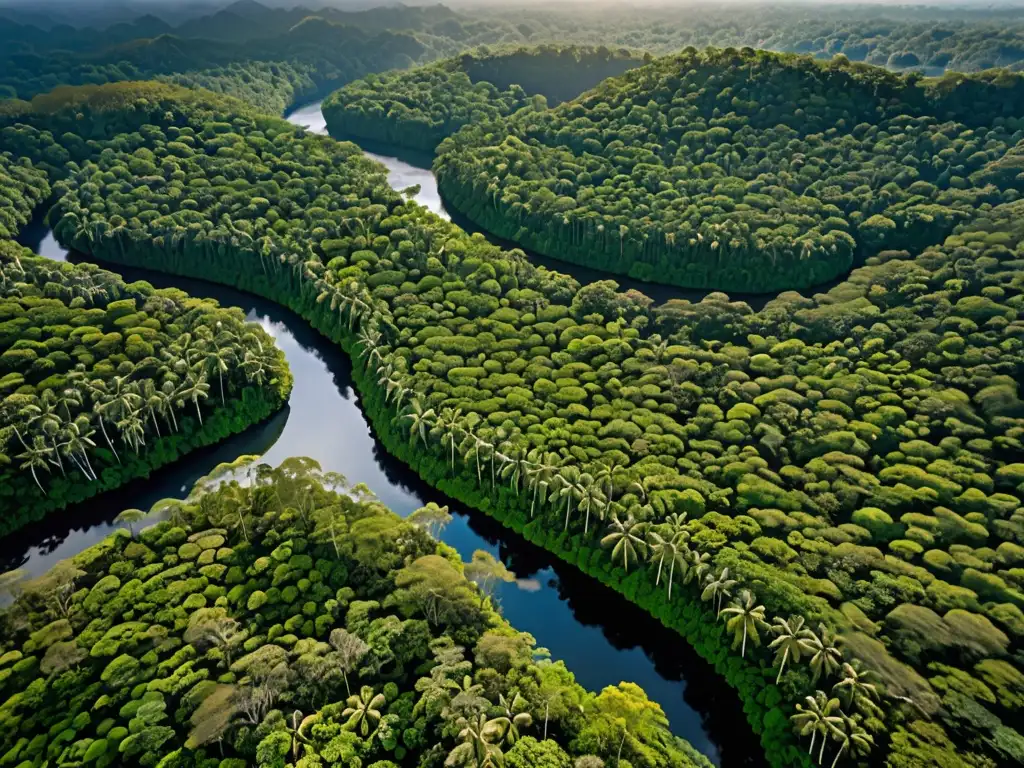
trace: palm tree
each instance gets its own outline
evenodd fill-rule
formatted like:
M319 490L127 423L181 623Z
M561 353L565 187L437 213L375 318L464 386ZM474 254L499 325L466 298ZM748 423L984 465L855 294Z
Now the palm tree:
M470 766L474 768L500 768L504 763L501 749L493 742L499 735L499 726L493 721L488 719L486 714L480 713L472 719L461 718L456 722L460 729L458 736L461 742L449 755L445 762L445 766Z
M541 505L546 502L548 492L551 487L551 481L558 468L557 461L558 457L554 454L546 454L538 449L535 453L537 454L533 463L534 468L531 472L529 482L533 487L533 497L531 502L530 517L533 517L538 497L541 496Z
M685 544L689 542L690 538L690 531L687 522L687 514L683 512L681 513L673 513L667 516L664 526L668 530L667 538L677 544Z
M614 474L624 466L613 462L603 466L597 473L595 477L595 482L599 484L603 482L606 483L605 498L610 505L614 500L613 496L614 486Z
M75 420L65 425L64 430L64 442L60 444L59 449L75 463L87 478L93 481L98 479L89 459L88 454L88 448L95 448L95 442L91 439L95 432L87 415L81 413Z
M57 436L61 430L61 421L56 411L55 397L52 390L46 389L39 400L40 405L31 404L22 409L21 415L28 416L26 426L30 428L38 424L40 433L47 439L53 451L53 455L56 459L56 463L64 476L66 474L58 447Z
M198 379L194 378L190 371L182 388L178 393L181 398L191 400L195 408L201 427L203 424L201 412L199 405L199 400L208 398L209 386L205 379L205 373L201 373Z
M814 650L810 640L813 635L804 625L805 621L804 616L795 615L786 620L776 616L773 622L772 631L776 636L768 646L776 651L776 661L779 665L779 672L777 677L776 684L780 682L786 664L791 658L794 663L798 663L804 653L810 653Z
M383 357L378 349L382 338L380 331L375 328L367 327L360 331L357 342L361 348L360 357L366 356L366 365L369 365L376 358L379 362Z
M319 712L303 717L303 713L299 710L294 710L291 719L291 725L288 729L291 735L291 750L293 763L299 760L300 747L307 753L313 750L313 742L305 732L308 727L320 720L321 716Z
M877 676L873 671L864 669L859 659L854 659L850 662L843 663L840 673L840 680L833 686L832 693L836 695L848 710L856 710L867 716L881 716L880 707L875 703L879 696L876 680Z
M50 457L54 450L47 445L42 435L36 435L31 447L26 444L19 431L14 427L15 434L25 451L15 457L21 461L20 470L29 469L36 484L44 495L46 493L38 477L37 470L42 469L49 473Z
M364 739L375 732L381 719L381 708L387 703L383 693L375 693L371 686L363 686L359 694L349 697L347 701L347 708L343 711L342 716L349 718L345 726L352 731L357 731Z
M579 484L581 499L580 503L585 513L585 536L589 531L589 519L592 507L596 512L599 518L603 521L607 505L607 501L595 478L588 473L584 473L580 475Z
M139 509L125 509L116 516L114 522L127 524L129 528L131 538L135 539L134 529L134 525L146 518L147 513Z
M732 590L738 583L736 580L729 578L729 570L726 566L716 578L708 574L705 580L705 585L701 595L702 601L714 601L714 608L716 612L716 619L721 615L721 604L724 598L729 598L732 594Z
M121 464L119 456L109 435L106 430L106 421L111 420L116 421L113 415L116 404L104 381L99 378L89 384L90 391L93 402L93 408L97 415L101 431L108 445L116 460Z
M630 512L625 521L620 521L616 514L612 514L612 522L609 527L610 531L601 541L602 547L612 546L612 561L621 559L625 570L628 574L629 564L631 560L635 562L646 552L646 541L641 537L648 524L636 521Z
M570 465L563 468L556 477L559 485L558 498L566 498L565 518L564 531L567 531L572 509L573 500L581 496L580 480L581 475L578 469L574 466Z
M417 436L422 439L424 446L427 446L427 433L432 425L435 418L435 413L433 409L424 410L421 402L417 399L412 399L408 410L401 418L405 420L409 420L410 443L415 443Z
M872 738L854 719L839 711L840 722L831 728L830 734L835 741L839 742L839 748L831 764L831 768L835 768L841 756L847 751L857 755L865 755L869 754L874 743Z
M140 384L140 394L143 400L143 409L145 416L149 418L153 425L157 438L161 437L161 434L157 417L163 406L163 399L157 389L153 379L145 379Z
M768 625L764 618L765 614L765 607L757 604L755 597L751 591L745 589L740 595L730 606L723 609L721 613L730 617L726 621L726 626L728 630L734 633L733 649L737 644L741 644L741 657L745 657L745 648L749 637L755 647L760 644L759 630L767 629Z
M189 627L185 634L185 642L194 645L201 645L206 644L220 649L223 657L222 662L226 668L230 668L231 662L232 647L242 640L245 634L237 621L229 617L221 617L215 619L199 622Z
M165 381L161 387L158 395L160 399L159 410L168 425L172 427L174 432L178 432L178 426L174 412L174 404L177 392L177 388L172 381Z
M356 666L369 650L369 645L362 640L359 636L337 627L329 634L329 642L336 654L338 665L342 671L347 694L351 696L348 678L348 673L354 671Z
M524 453L517 451L514 455L510 456L503 466L500 472L501 479L509 481L509 485L514 491L517 497L519 495L522 482L524 478L528 478L531 469L533 465L526 457Z
M710 553L686 549L688 556L688 567L684 581L688 585L691 581L701 585L711 568L711 557Z
M672 538L665 539L659 532L651 530L647 534L647 542L649 549L649 557L652 562L657 561L658 565L656 577L656 586L660 586L660 581L665 563L668 561L672 571L677 561L681 560L681 553ZM671 600L671 583L668 584L669 598Z
M130 410L119 420L114 424L121 435L121 439L126 443L138 454L140 447L145 444L145 438L144 423L140 415L139 410Z
M809 662L813 675L813 683L817 683L822 676L828 677L839 669L843 660L843 655L837 644L837 637L823 624L819 624L819 634L810 633L809 642L812 647L812 655Z
M460 448L464 462L468 462L470 454L474 456L477 477L478 479L478 486L482 487L482 480L479 451L482 440L476 434L476 427L478 422L470 421L465 421L462 428L464 436L463 442Z
M790 718L798 728L799 736L812 736L808 754L813 755L816 738L820 735L822 739L819 754L817 761L820 766L823 759L824 748L830 733L838 727L842 719L837 713L840 709L840 703L838 699L834 698L829 699L824 692L818 690L813 696L809 695L805 698L805 704L797 703L795 707L796 711Z
M452 472L454 476L455 464L456 432L461 430L460 422L462 413L462 408L446 408L441 411L440 418L438 422L443 431L442 436L442 445L446 444L450 444L450 459Z
M202 366L206 374L217 373L219 381L219 388L222 405L226 404L224 385L224 375L229 369L228 365L234 358L230 349L222 349L215 338L208 340L203 356ZM222 325L217 322L218 328Z
M503 714L491 722L502 728L502 740L511 746L520 738L520 729L528 727L533 723L532 715L527 711L528 704L518 691L512 690L508 699L503 695L499 694L499 707Z
M253 383L261 387L264 383L266 379L266 369L262 360L251 350L245 350L243 360L241 364L242 369L247 381Z

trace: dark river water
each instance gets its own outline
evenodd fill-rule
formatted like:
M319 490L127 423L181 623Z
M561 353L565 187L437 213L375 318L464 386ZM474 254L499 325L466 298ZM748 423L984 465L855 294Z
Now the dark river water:
M516 628L529 632L557 659L563 659L580 683L593 691L623 681L637 682L665 710L673 730L720 766L762 766L764 762L759 742L748 727L736 695L682 639L627 601L481 514L471 513L422 483L414 473L387 454L372 435L352 383L350 362L345 354L296 315L271 302L213 284L113 266L129 280L145 279L157 286L177 286L193 295L217 299L224 305L238 306L272 335L286 356L296 382L287 408L267 422L218 445L189 456L153 476L56 515L0 541L0 572L17 567L36 575L107 536L117 527L111 522L120 510L130 507L146 509L161 498L184 498L195 483L220 463L251 453L274 465L291 456L311 456L326 470L341 472L351 484L365 483L385 504L404 517L430 500L449 504L455 517L441 537L468 560L478 548L501 558L518 577L514 583L500 585L497 595L504 614ZM442 215L447 215L430 171L387 153L370 154L388 167L391 184L399 190L419 183L418 201ZM48 258L64 260L67 255L40 220L24 231L20 240ZM288 118L313 130L325 130L318 104L294 112Z

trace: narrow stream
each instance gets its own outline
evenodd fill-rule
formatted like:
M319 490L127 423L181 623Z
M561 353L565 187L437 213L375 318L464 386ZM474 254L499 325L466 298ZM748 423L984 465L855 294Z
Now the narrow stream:
M761 746L747 725L736 695L680 637L622 598L478 512L471 514L423 483L405 465L391 457L373 437L352 382L350 361L339 348L315 332L302 318L271 302L218 285L140 270L112 267L130 281L144 279L159 287L172 286L243 309L249 320L262 324L285 353L296 382L288 407L271 420L141 480L0 540L0 572L19 567L37 575L111 533L115 514L127 507L146 509L161 498L184 498L195 482L220 463L251 453L274 465L291 456L309 456L320 462L324 470L341 472L352 484L363 482L388 506L404 517L430 500L449 504L455 518L441 537L468 560L476 549L486 550L501 558L518 576L517 582L500 585L497 596L507 619L520 630L529 632L557 659L563 659L581 684L594 691L624 680L638 683L666 712L673 730L720 766L763 766ZM446 215L431 173L387 154L370 155L389 167L389 180L398 190L420 183L418 200L441 215ZM39 219L23 232L20 241L48 258L67 260L67 255ZM323 128L318 104L288 116L293 122Z

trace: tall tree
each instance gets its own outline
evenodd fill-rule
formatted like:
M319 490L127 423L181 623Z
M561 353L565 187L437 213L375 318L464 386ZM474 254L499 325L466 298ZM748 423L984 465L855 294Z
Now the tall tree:
M760 637L759 632L768 628L768 624L765 620L765 607L757 604L754 594L749 590L743 590L737 599L729 606L722 610L721 614L728 617L726 621L726 628L734 634L733 648L741 645L741 657L745 657L745 649L749 638L754 646L760 645Z
M603 547L612 547L612 561L620 560L627 573L631 562L635 563L645 554L647 546L643 536L648 524L637 522L630 512L624 521L620 520L616 514L612 514L612 521L609 527L610 532L600 541Z

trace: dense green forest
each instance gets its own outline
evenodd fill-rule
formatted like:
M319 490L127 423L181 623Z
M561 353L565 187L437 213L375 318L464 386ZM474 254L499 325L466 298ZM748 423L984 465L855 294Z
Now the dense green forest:
M405 522L377 502L338 493L341 477L321 473L310 459L290 459L279 468L249 467L248 478L164 507L170 519L139 531L130 526L30 582L9 573L1 585L18 600L0 615L3 630L0 645L0 753L5 764L265 767L326 765L376 768L504 765L508 768L572 768L600 768L606 761L643 768L711 768L709 763L669 732L663 711L636 686L624 683L595 694L581 688L561 662L548 659L530 635L516 631L496 613L487 594L497 580L513 578L500 562L481 551L467 564L426 532L450 519L446 508L426 507Z
M51 193L46 174L40 170L33 167L27 158L17 158L9 152L0 152L0 242L14 238L31 219L34 211Z
M415 7L399 5L347 11L326 7L312 11L300 5L293 8L269 8L254 2L243 2L173 25L150 14L101 29L60 24L48 29L38 26L38 21L10 11L0 21L0 43L13 53L54 51L93 51L139 39L171 35L184 39L203 39L234 43L270 40L313 14L328 21L376 33L388 30L407 30L444 55L452 55L477 45L519 45L551 42L635 48L665 54L690 46L753 47L827 58L841 52L853 60L899 69L921 68L931 75L947 68L967 72L1002 66L1020 69L1024 60L1024 16L1019 8L977 8L841 3L805 7L794 3L729 4L693 3L682 13L668 5L654 3L619 7L606 3L529 5L523 8L502 4L490 9L464 7L457 11L442 5Z
M269 112L322 96L354 78L461 54L475 46L518 47L548 43L645 50L660 54L674 53L687 46L754 47L830 58L839 53L853 60L899 69L922 69L929 75L949 69L966 72L1001 66L1019 70L1024 62L1024 16L1013 10L914 9L847 6L810 10L783 4L772 8L759 5L754 13L698 4L683 14L662 8L530 8L528 13L508 9L455 11L442 5L414 8L399 6L350 11L327 8L269 8L247 1L175 26L149 14L102 29L57 24L49 29L38 27L36 17L20 20L15 10L0 20L0 98L28 98L60 86L164 77L241 97ZM536 83L518 82L528 93L544 93L547 78L538 70ZM478 76L470 71L471 80L495 82L501 91L508 88L493 72Z
M488 513L618 590L678 631L735 687L773 765L804 765L812 738L817 759L988 767L1024 759L1024 737L1015 729L1024 683L1019 657L1024 630L1021 435L1021 260L1024 255L1021 202L979 207L939 246L881 251L832 291L809 299L787 292L756 313L720 294L655 306L640 293L617 294L611 281L585 286L464 233L387 188L382 168L362 157L355 146L311 136L229 100L155 84L61 91L11 121L1 140L31 158L56 155L52 137L77 129L92 143L63 138L71 156L52 217L59 240L107 260L219 280L287 303L354 354L365 405L384 444L438 487Z
M1003 159L1024 137L1024 77L1001 72L924 81L838 58L823 64L807 57L732 49L687 50L606 81L574 101L546 111L524 110L506 119L468 126L439 146L435 167L441 192L454 207L487 230L549 256L643 279L685 286L758 293L813 286L846 273L856 259L886 249L918 249L941 240L979 206L1014 201L1024 189L1020 165Z
M358 137L432 153L440 142L467 124L486 124L530 105L538 109L569 100L606 79L644 62L644 55L626 50L612 51L606 48L542 46L501 49L479 49L408 71L395 71L370 75L335 91L324 103L322 111L333 136Z
M9 241L0 244L0 425L0 533L6 533L45 514L142 476L199 446L209 444L267 418L286 403L292 382L283 355L262 327L246 323L240 311L220 308L210 301L191 299L179 290L155 290L146 283L127 284L116 275L89 265L55 264Z
M479 15L489 23L504 22L507 36L521 37L530 42L557 40L588 44L641 48L658 53L673 53L688 46L753 47L769 50L807 54L827 59L840 52L853 60L897 69L920 68L933 75L945 69L968 72L1003 66L1018 70L1024 65L1024 14L1019 7L978 7L899 4L832 3L807 5L781 2L777 3L689 3L684 14L670 4L615 7L611 4L576 4L565 7L530 6L529 12L500 6Z
M394 9L376 9L345 30L324 19L305 21L252 52L244 27L223 16L192 25L195 32L109 47L25 43L0 64L7 101L0 105L0 225L10 237L52 190L57 239L100 259L224 282L285 303L352 354L362 402L383 444L435 486L514 529L637 603L685 638L736 692L771 765L999 766L1024 762L1024 405L1018 392L1024 365L1024 157L1021 80L1004 71L929 80L849 63L972 69L1019 61L1020 20L1009 12L814 11L768 9L755 17L706 8L687 18L622 13L457 13L437 8L410 12L410 28L393 33ZM488 655L488 633L518 638L463 581L451 555L370 504L331 495L303 462L174 510L176 519L146 534L121 536L27 588L1 635L14 651L0 655L6 752L0 764L81 763L318 765L330 761L387 768L424 758L481 765L500 748L508 765L584 766L685 764L693 755L667 734L662 713L629 685L592 697L558 676L583 705L539 736L545 669L523 639L520 665ZM46 377L96 369L110 383L142 364L207 378L205 396L171 398L182 433L218 420L220 363L211 362L209 320L223 313L234 334L239 314L88 268L51 265L2 244L3 313L17 370L3 404L6 473L31 494L65 477L88 489L135 459L140 409L105 441L111 422L83 395L80 413ZM495 232L517 219L516 240L591 264L680 283L666 254L689 258L685 284L782 289L817 282L864 263L827 294L782 293L759 312L722 294L658 305L607 280L585 286L467 234L403 198L355 145L314 137L266 114L363 74L454 55L467 45L519 46L549 39L672 52L689 43L747 44L807 52L831 62L745 51L685 51L631 71L564 106L507 114L506 96L560 86L497 81L506 47L376 81L386 98L405 99L409 77L432 87L410 110L486 117L486 128L464 128L442 146L439 168L447 196ZM330 631L343 615L347 631L372 648L415 635L418 652L329 680L315 675L338 662ZM121 596L121 581L149 566L157 579L190 560L168 601ZM406 616L403 591L439 575L414 565L435 551L454 575ZM456 642L471 678L455 691L434 646ZM458 617L466 639L441 619L438 593L483 607ZM246 369L224 374L228 407L245 403ZM474 685L483 685L482 720L451 708ZM57 84L147 77L165 80L42 92ZM197 353L131 357L155 338ZM485 586L502 571L484 558L466 570ZM352 104L371 114L377 99L356 83ZM71 426L93 431L91 453L76 449ZM109 336L121 336L108 360L89 360ZM151 417L141 428L148 443L169 425ZM22 444L10 428L31 422L39 433ZM430 684L451 697L430 716ZM296 540L313 561L291 573ZM430 508L417 515L425 528L446 517ZM306 604L284 596L291 578ZM188 89L200 85L250 102Z
M0 534L5 534L50 512L148 474L193 449L215 442L265 419L286 404L292 380L282 354L262 327L245 323L240 311L220 308L213 302L193 299L176 290L157 290L145 283L126 284L119 276L90 265L58 264L36 256L12 240L51 194L45 167L58 179L68 154L49 139L48 148L37 155L39 167L31 165L26 151L0 154L0 434Z
M427 47L411 34L389 32L370 33L358 28L342 26L313 17L256 46L199 39L182 39L168 35L132 41L96 51L50 51L13 53L0 60L0 98L5 96L26 100L61 85L84 85L127 80L143 80L157 77L190 86L198 86L238 96L269 113L280 113L293 104L322 96L351 80L371 72L406 67L423 58L433 58Z

